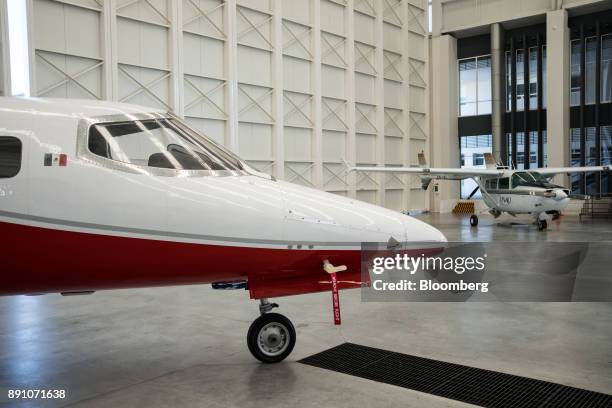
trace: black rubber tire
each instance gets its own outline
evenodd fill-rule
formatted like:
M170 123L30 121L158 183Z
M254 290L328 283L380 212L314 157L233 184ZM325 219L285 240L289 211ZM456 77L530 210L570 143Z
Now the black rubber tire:
M278 313L266 313L257 318L251 325L249 328L247 336L247 342L249 350L255 358L264 363L277 363L285 359L292 351L295 345L296 339L296 334L294 326L288 318ZM270 323L278 323L286 328L287 345L282 352L277 355L266 354L259 346L259 335L261 330Z
M470 218L470 224L472 227L476 227L478 224L478 219L477 215L473 214Z
M545 220L538 220L537 226L538 224L538 230L541 231L545 230L547 227L547 221Z

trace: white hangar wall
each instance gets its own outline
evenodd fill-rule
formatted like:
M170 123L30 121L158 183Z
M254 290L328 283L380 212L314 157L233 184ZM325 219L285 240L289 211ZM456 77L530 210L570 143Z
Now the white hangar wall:
M8 30L8 4L4 1L0 1L0 76L0 95L3 96L11 95L10 66L10 53L8 39L9 35Z
M419 181L402 175L346 174L341 158L355 164L416 165L418 151L429 151L427 0L28 0L31 41L30 47L32 96L107 99L165 108L185 117L191 124L232 149L257 168L285 180L401 210L427 209L429 195L421 190Z

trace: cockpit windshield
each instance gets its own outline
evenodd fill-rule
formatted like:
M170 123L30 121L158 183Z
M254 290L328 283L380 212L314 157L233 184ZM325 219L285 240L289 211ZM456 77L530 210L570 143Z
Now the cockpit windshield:
M548 179L541 174L535 171L524 171L519 172L515 172L512 176L512 188L520 186L544 186L548 183Z
M213 142L192 130L180 121L170 118L157 118L155 119L134 120L118 122L98 123L90 127L88 138L88 146L91 153L112 160L135 165L159 168L182 170L201 170L208 171L227 170L234 171L243 170L243 165L239 159Z

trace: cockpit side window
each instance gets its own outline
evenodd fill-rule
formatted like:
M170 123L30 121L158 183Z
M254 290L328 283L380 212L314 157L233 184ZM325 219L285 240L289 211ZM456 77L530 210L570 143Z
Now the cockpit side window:
M191 130L186 126L181 126L180 122L173 119L159 119L136 120L119 122L99 123L92 125L89 130L88 139L88 147L90 152L101 157L129 164L149 167L182 170L201 170L205 171L230 170L243 170L242 163L231 154L199 134Z
M515 172L512 176L512 188L515 188L521 186L534 185L532 184L536 181L535 180L532 175L527 172Z
M509 187L509 178L507 177L503 177L505 178L500 178L499 181L498 188L502 190L504 189L508 189Z
M16 176L19 172L21 167L22 153L22 142L17 138L9 136L0 136L0 178L10 178Z

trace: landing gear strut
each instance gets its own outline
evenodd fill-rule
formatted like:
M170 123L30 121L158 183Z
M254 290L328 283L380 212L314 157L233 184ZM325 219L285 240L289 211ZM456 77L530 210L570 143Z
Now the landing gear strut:
M478 216L476 214L472 214L470 218L470 224L472 227L476 227L478 224Z
M542 231L546 229L547 227L547 222L548 221L539 219L537 222L537 226L539 231Z
M261 315L251 325L248 331L247 338L247 342L249 350L255 358L265 363L276 363L282 361L290 354L294 347L296 339L296 333L293 325L289 319L282 315L277 313L269 313L274 308L279 306L275 303L271 303L266 299L261 299L259 308Z

